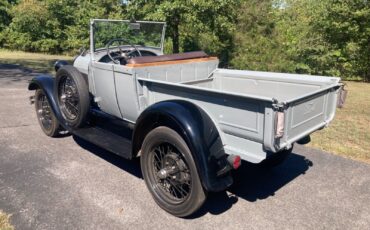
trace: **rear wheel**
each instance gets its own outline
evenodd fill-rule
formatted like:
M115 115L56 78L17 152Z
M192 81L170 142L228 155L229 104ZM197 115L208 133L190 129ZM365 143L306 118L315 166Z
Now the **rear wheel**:
M48 100L45 94L42 89L37 89L35 92L35 108L39 124L41 128L46 135L51 137L55 137L59 136L59 132L61 131L61 128L51 108Z
M60 68L56 74L55 87L55 91L58 105L61 111L63 117L71 128L77 128L83 126L86 120L90 105L90 101L88 88L87 84L85 80L79 71L74 67L70 65L67 65Z
M154 199L159 206L168 212L179 217L185 217L197 211L202 205L206 198L206 194L202 187L198 173L191 153L186 143L178 133L166 127L158 127L150 132L145 139L142 147L141 168L145 182Z

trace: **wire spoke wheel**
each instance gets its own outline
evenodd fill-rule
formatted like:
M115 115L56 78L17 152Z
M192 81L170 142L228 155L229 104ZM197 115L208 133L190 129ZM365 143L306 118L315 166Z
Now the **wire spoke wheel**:
M169 143L162 143L154 148L151 153L152 169L152 173L157 183L155 187L161 191L165 197L164 198L170 201L175 202L181 202L185 200L188 196L191 190L191 177L189 168L185 162L181 154L177 148L173 146Z
M74 120L78 117L79 113L79 96L76 84L73 79L69 76L62 76L59 82L58 91L58 97L60 108L62 112L63 116L65 116L66 119L70 120Z
M54 87L54 94L63 119L62 123L72 129L79 128L84 126L88 118L88 114L90 109L90 98L88 84L87 80L78 69L71 65L65 65L58 69L55 80Z
M42 95L39 95L37 102L36 100L38 111L37 109L38 117L38 118L42 125L46 130L50 130L52 127L52 114L50 106L45 95L44 94L40 94Z
M35 108L38 121L44 133L48 136L54 137L59 136L59 132L61 129L49 103L48 99L42 89L37 89L35 93Z
M156 128L147 134L142 145L141 168L145 182L155 201L161 208L174 215L180 217L184 217L190 215L199 209L206 199L206 192L203 188L200 179L192 154L185 140L174 130L163 126Z

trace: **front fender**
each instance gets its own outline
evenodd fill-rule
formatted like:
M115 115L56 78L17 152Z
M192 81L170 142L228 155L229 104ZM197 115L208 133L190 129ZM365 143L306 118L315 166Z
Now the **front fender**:
M232 177L228 174L221 176L217 176L217 171L225 167L227 163L226 158L227 156L224 151L222 142L217 129L211 118L200 108L191 102L178 100L160 102L149 107L141 114L136 123L133 136L132 146L134 155L139 151L146 135L153 129L160 126L166 126L173 129L183 137L192 153L199 173L202 184L207 191L223 191L233 183Z
M30 81L28 86L28 90L33 90L42 89L44 92L47 98L52 110L58 121L66 130L69 130L68 126L65 123L58 105L57 104L56 99L54 96L54 81L55 81L54 77L47 75L41 75L36 77L35 77Z

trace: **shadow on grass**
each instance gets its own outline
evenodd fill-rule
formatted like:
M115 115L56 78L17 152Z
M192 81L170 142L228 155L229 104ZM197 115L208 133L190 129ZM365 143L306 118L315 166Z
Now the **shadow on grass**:
M303 174L313 165L310 160L298 154L292 153L285 161L285 162L277 167L271 169L267 169L259 165L249 163L243 161L242 165L238 170L233 172L234 183L227 191L215 193L209 193L206 201L202 208L194 214L186 218L189 219L199 218L208 213L214 215L218 215L225 212L241 199L251 202L257 202L274 196L275 192L299 176ZM85 141L79 137L73 136L73 138L77 144L99 157L139 178L142 178L139 159L131 160L127 160L120 157L88 142Z

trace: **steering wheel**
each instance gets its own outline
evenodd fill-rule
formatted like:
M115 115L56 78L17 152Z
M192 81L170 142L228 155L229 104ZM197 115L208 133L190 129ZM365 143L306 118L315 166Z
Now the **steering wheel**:
M108 41L106 45L107 49L107 54L108 56L114 63L119 64L121 64L120 63L119 59L123 58L127 61L129 59L133 57L131 56L130 55L135 52L136 52L140 55L138 56L142 56L142 55L139 49L134 45L130 43L124 39L120 38L115 38L117 39L112 39ZM119 48L120 55L116 56L112 56L111 53L111 46L114 42L118 42L116 41L123 42L124 42L128 44L135 49L132 50L127 52L126 52L122 50L120 45L118 45L118 50Z

